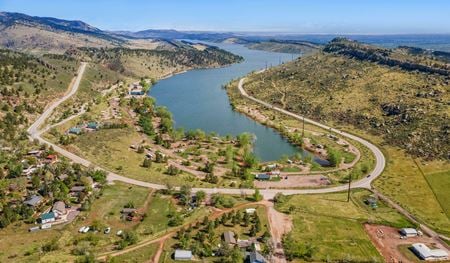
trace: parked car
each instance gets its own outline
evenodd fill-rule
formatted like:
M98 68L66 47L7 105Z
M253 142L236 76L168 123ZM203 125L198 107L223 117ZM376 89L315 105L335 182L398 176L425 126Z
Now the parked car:
M42 224L41 227L41 229L48 229L52 227L52 225L50 224Z
M104 230L104 234L109 234L111 232L111 228L109 227L108 227Z
M84 226L83 226L79 229L79 233L83 233L86 227Z
M90 228L89 226L86 226L83 231L82 233L86 233L89 232Z
M116 235L119 236L121 236L123 232L124 231L120 230L118 231L117 231Z

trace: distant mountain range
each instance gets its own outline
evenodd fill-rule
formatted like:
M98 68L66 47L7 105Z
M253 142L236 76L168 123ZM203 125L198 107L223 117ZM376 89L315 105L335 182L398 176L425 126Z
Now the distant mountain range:
M73 21L47 17L30 16L25 14L6 12L0 12L0 47L37 53L62 53L67 49L79 47L123 47L149 49L166 49L177 48L172 40L179 39L246 44L258 48L282 52L286 50L291 51L307 48L314 48L327 43L338 35L311 35L268 33L250 33L193 31L157 30L152 29L134 32L128 31L105 31L78 20ZM360 35L351 35L351 39L387 47L409 46L448 51L450 50L450 35L390 35L382 36ZM255 45L263 42L272 42L264 45ZM290 46L287 48L279 45L286 43Z

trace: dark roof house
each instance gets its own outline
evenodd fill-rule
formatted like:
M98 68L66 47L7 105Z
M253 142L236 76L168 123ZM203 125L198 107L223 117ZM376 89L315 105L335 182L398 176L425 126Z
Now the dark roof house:
M256 251L252 252L250 252L248 258L249 256L249 262L252 263L265 263L266 261L264 257L258 252Z
M35 207L39 205L42 202L43 198L41 196L37 195L32 195L30 198L25 201L24 200L24 204L26 204L26 205Z

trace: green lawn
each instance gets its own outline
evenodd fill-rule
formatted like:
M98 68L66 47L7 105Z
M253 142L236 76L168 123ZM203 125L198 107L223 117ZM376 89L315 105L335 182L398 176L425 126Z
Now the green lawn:
M445 213L446 213L447 217L450 217L450 170L448 171L440 172L431 174L427 174L425 177L432 189L432 190L440 204Z
M346 193L341 193L314 195L300 195L289 197L287 202L281 204L277 204L277 209L284 212L292 211L291 214L294 226L291 234L296 243L303 244L310 244L313 248L312 261L359 261L382 262L382 258L372 244L363 227L364 222L393 225L399 227L411 226L411 224L400 215L390 208L380 203L378 209L374 210L365 205L363 201L371 193L367 191L359 190L352 192L351 202L346 202L347 197Z
M158 244L150 244L150 245L137 249L121 255L111 258L111 262L124 263L134 263L149 262L149 261L155 254L158 248Z
M450 234L450 220L442 205L442 200L448 199L448 191L445 187L448 183L450 179L445 169L450 169L450 164L436 161L432 162L428 162L424 165L416 162L402 151L391 147L386 146L387 160L387 166L384 173L374 183L375 187L398 203L403 207L418 217L419 219L439 232L446 234ZM419 164L426 176L427 180L420 170L417 164ZM432 175L442 170L442 173L437 174L437 178ZM438 195L441 200L437 199Z
M150 204L146 213L147 215L144 220L136 229L138 233L145 235L152 235L161 231L165 231L169 228L167 224L169 219L168 217L169 211L172 211L176 209L175 205L170 201L170 197L157 194L153 198Z

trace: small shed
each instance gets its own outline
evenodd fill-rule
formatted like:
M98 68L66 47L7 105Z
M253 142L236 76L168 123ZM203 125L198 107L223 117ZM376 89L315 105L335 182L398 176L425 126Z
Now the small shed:
M255 208L249 208L245 209L246 214L254 214L256 210Z
M83 186L73 186L70 190L70 192L79 193L79 192L83 192L85 189L85 187Z
M400 229L399 233L403 236L408 237L413 237L418 236L418 231L416 229L412 228L404 228Z
M174 258L175 260L186 261L192 260L192 252L189 250L182 250L176 249L178 250L175 250Z
M89 122L86 127L90 129L97 130L99 126L100 125L96 122Z
M68 133L78 135L80 135L82 131L81 128L75 127L73 127L69 129Z

